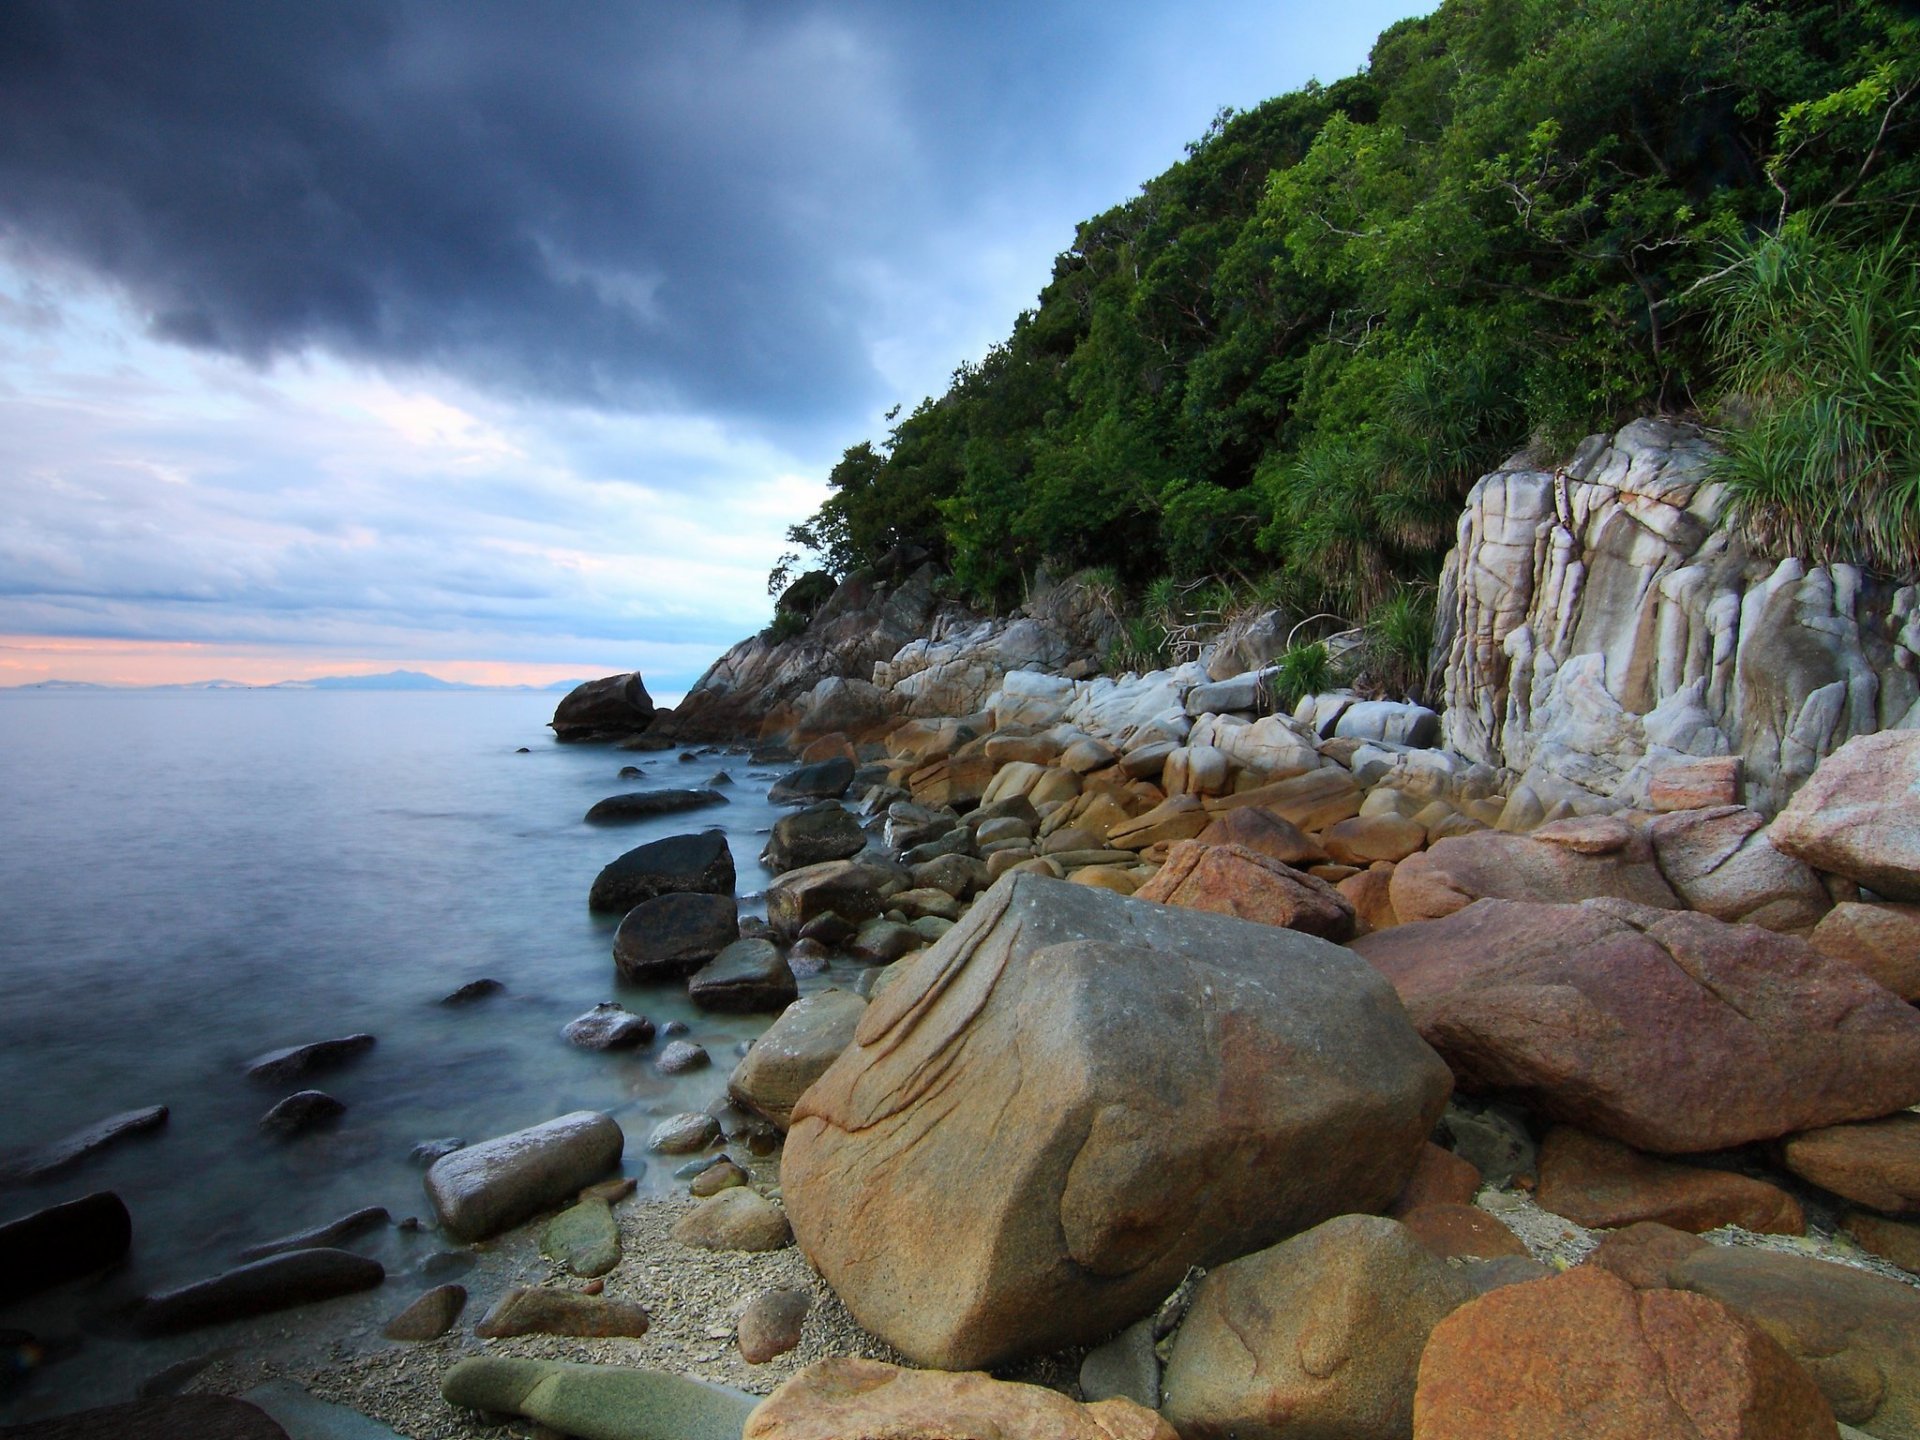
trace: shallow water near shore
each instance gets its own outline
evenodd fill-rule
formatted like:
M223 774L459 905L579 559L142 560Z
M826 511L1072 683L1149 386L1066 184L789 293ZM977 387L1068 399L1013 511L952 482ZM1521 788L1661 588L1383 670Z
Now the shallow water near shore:
M756 896L768 878L755 858L777 811L741 752L695 758L556 744L546 729L554 695L266 692L0 693L0 1019L0 1151L46 1143L114 1112L160 1103L172 1109L165 1128L121 1143L50 1180L0 1191L0 1221L102 1188L119 1191L135 1217L132 1263L106 1281L0 1310L0 1325L79 1342L0 1395L0 1417L129 1398L139 1380L168 1361L163 1348L100 1337L85 1315L231 1266L242 1248L376 1204L400 1218L427 1213L411 1148L435 1137L483 1138L583 1107L611 1111L629 1135L625 1169L647 1193L670 1193L673 1162L645 1154L644 1138L658 1117L707 1104L720 1092L740 1041L760 1032L769 1017L710 1016L691 1007L681 987L633 987L618 981L609 951L617 917L590 915L585 897L597 868L627 848L664 835L719 826L729 834L743 898ZM559 1036L563 1023L609 997L660 1022L682 1018L714 1057L714 1068L668 1079L652 1068L657 1044L626 1055L579 1051ZM581 823L589 804L623 790L699 785L723 768L734 778L730 804L611 828ZM248 1081L244 1064L263 1051L358 1031L377 1036L375 1049L341 1068L278 1088ZM257 1120L284 1092L312 1085L347 1103L337 1126L290 1142L270 1140ZM432 1254L436 1237L390 1232L368 1249L393 1265ZM437 1000L481 976L502 981L504 993L458 1007Z

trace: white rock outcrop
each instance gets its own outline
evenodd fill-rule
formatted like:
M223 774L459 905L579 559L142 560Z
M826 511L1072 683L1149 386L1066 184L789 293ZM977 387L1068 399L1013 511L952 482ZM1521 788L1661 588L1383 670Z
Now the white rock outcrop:
M1920 726L1920 611L1914 587L1885 585L1852 566L1767 561L1753 555L1728 524L1728 495L1709 475L1714 448L1701 430L1677 422L1641 419L1611 437L1592 436L1564 468L1540 471L1520 461L1482 478L1471 493L1440 585L1438 645L1445 673L1445 744L1464 757L1510 771L1545 804L1581 811L1646 803L1650 780L1662 766L1682 757L1743 755L1749 805L1772 814L1827 754L1855 735Z

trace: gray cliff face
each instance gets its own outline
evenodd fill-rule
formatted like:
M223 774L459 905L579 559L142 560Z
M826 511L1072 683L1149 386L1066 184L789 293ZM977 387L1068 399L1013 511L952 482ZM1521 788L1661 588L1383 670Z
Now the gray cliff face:
M1642 419L1611 437L1591 437L1563 469L1507 468L1485 476L1471 492L1440 586L1437 655L1444 668L1446 744L1467 758L1510 770L1548 806L1565 799L1579 809L1642 804L1653 772L1678 756L1744 756L1750 805L1772 814L1824 757L1852 737L1884 729L1920 727L1920 622L1914 586L1892 587L1855 567L1756 558L1732 529L1725 488L1709 479L1712 444L1695 426Z

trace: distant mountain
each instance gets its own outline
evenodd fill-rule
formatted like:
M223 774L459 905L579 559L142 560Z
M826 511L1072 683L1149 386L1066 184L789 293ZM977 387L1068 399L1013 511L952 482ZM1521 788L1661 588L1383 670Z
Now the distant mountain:
M342 691L471 692L541 693L558 690L570 690L581 682L569 681L543 687L527 685L491 686L445 680L423 672L402 669L379 674L330 676L255 685L223 679L144 686L122 685L56 679L3 688L58 691L102 691L148 690L167 691L293 690Z
M26 690L65 691L99 691L120 688L91 682L50 679L37 682L33 682L7 688Z

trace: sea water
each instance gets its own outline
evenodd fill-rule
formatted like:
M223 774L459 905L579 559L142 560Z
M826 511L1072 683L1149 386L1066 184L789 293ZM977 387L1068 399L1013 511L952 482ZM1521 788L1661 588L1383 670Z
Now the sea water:
M682 985L636 987L619 980L609 950L618 917L589 914L586 898L597 869L626 849L664 835L719 826L728 834L748 915L768 878L756 858L777 812L764 801L770 771L752 769L744 753L642 753L555 743L546 727L555 696L522 693L82 692L0 691L0 1151L42 1144L115 1112L162 1103L172 1112L163 1129L120 1143L50 1181L0 1191L0 1222L99 1189L117 1190L134 1214L134 1255L101 1297L137 1295L216 1273L246 1246L379 1204L399 1218L427 1214L414 1146L443 1136L479 1140L585 1107L613 1113L628 1134L626 1169L646 1192L668 1193L673 1162L645 1154L644 1139L658 1118L714 1101L743 1041L769 1018L710 1016L689 1005ZM631 1053L584 1052L561 1038L562 1025L607 998L663 1021L682 1019L715 1059L712 1069L665 1078L651 1064L659 1044ZM624 790L704 785L721 769L731 774L730 804L612 828L582 823L591 803ZM357 1032L377 1036L374 1049L339 1069L279 1088L250 1082L245 1065L263 1051ZM334 1126L285 1143L260 1131L259 1117L288 1090L320 1087L348 1107ZM437 1002L480 977L501 981L502 993L459 1007ZM0 1327L35 1328L31 1302L0 1312ZM41 1402L65 1366L54 1364L31 1387Z

